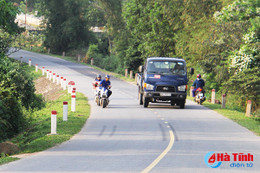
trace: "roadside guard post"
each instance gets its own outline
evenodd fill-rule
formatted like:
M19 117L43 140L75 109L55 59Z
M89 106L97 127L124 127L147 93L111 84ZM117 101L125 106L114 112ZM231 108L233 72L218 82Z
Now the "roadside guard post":
M128 69L125 69L125 77L128 77Z
M215 89L212 89L212 94L211 103L214 104L215 104Z
M133 71L131 69L130 74L130 79L134 78L133 77Z
M71 111L74 112L76 111L76 96L74 95L72 95L71 106Z
M77 91L73 90L71 95L76 95L76 92Z
M46 77L48 80L49 76L49 70L46 70Z
M81 58L80 54L78 54L78 62L80 62Z
M29 59L29 65L31 68L31 59Z
M60 77L60 82L62 88L63 86L63 77Z
M57 111L52 111L51 116L51 134L58 134L56 133L57 123Z
M35 71L38 72L38 64L36 64L35 67Z
M42 67L42 76L44 76L45 72L45 67Z
M52 71L49 71L49 80L53 79L52 78Z
M70 93L72 93L72 89L75 85L75 82L74 81L70 81L68 84L68 93L72 94Z
M66 79L64 77L63 82L63 90L66 90Z
M247 102L246 115L248 117L252 116L251 115L251 110L252 104L251 100L248 100Z
M58 86L60 82L60 80L59 75L56 76L56 82Z
M190 97L193 97L193 93L192 92L194 88L192 85L190 88Z
M73 83L71 85L71 94L75 87L75 91L76 90L75 86L75 82L73 80Z
M68 102L64 101L66 102L63 102L63 121L67 121L68 119Z
M226 94L223 94L222 97L222 106L220 107L225 108L226 102Z
M94 64L94 60L95 59L91 58L91 63L92 67Z
M56 75L57 74L53 73L53 83L55 83L56 79Z

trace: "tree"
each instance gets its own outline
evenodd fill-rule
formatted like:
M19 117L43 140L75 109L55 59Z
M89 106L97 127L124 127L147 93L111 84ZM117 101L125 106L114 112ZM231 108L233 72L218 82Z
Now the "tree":
M78 0L43 0L42 3L42 7L41 11L44 15L46 19L45 21L46 27L45 33L46 39L44 43L46 46L51 48L53 52L60 53L63 51L70 49L75 49L81 47L87 46L92 37L87 22L86 18L84 17L87 11L88 1Z
M0 54L2 54L6 53L10 45L15 38L23 29L20 29L16 23L14 21L16 17L16 14L20 12L19 11L17 7L13 6L13 4L4 0L0 0Z

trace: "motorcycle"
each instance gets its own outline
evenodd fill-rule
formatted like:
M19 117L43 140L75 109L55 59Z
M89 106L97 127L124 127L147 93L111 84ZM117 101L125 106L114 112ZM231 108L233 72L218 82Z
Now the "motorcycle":
M206 99L205 94L204 96L205 91L201 88L198 88L195 93L195 96L194 101L201 105Z
M100 99L99 97L100 104L102 107L103 108L107 107L108 103L109 105L109 100L107 96L107 94L108 90L106 88L102 88L100 94Z
M99 95L101 95L101 91L102 87L98 87L99 83L100 82L95 82L93 83L93 87L95 94L95 101L99 107L100 105L100 100L101 96Z
M101 102L100 103L101 95L101 88L97 88L96 91L95 96L95 100L98 106L102 105L100 104Z

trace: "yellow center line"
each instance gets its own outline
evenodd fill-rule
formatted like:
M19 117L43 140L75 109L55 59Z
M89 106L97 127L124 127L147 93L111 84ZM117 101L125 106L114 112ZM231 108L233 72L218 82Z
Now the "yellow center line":
M172 130L169 130L170 137L170 141L166 149L152 162L149 166L144 169L141 173L147 173L153 169L161 160L161 159L165 157L165 156L171 149L174 143L174 135Z

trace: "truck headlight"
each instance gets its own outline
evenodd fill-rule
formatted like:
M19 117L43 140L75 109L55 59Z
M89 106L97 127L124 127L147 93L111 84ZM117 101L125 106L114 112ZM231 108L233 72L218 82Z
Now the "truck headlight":
M180 85L182 86L178 86L178 91L186 91L186 85Z
M146 90L153 90L154 88L154 86L150 84L144 83L144 88L146 88Z

